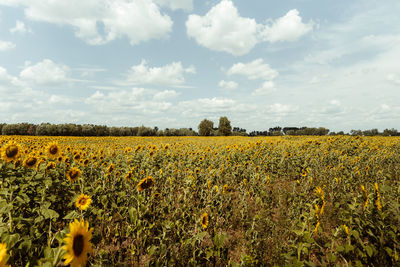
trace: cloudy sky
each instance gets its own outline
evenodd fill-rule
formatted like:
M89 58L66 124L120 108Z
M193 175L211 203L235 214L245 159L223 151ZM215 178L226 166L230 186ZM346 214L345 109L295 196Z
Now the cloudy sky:
M400 128L400 0L377 0L290 0L286 1L258 0L75 0L64 1L44 0L0 0L0 122L13 123L17 122L88 123L116 126L134 126L143 125L162 128L196 127L202 119L209 118L217 124L219 116L227 116L233 125L251 130L264 130L274 126L322 126L333 130Z

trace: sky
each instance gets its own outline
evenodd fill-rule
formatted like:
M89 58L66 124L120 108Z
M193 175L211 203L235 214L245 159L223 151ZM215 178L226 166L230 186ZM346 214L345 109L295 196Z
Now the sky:
M156 126L161 129L188 127L195 129L203 118L211 119L217 127L220 116L227 116L233 126L253 130L266 130L271 127L325 127L333 131L357 129L371 129L400 128L400 0L378 0L289 0L285 1L259 0L73 0L66 1L42 0L0 0L0 122L10 123L29 122L38 124L43 122L58 123L96 124L112 126Z

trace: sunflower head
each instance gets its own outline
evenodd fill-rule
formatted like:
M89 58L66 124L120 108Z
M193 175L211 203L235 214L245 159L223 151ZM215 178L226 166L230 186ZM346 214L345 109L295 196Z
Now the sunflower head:
M129 172L125 175L125 179L128 180L132 179L133 178L133 174L131 170L130 172Z
M145 178L140 181L137 186L138 191L143 191L153 186L154 185L154 181L153 177L149 176Z
M87 157L84 161L83 159L83 162L82 162L84 166L88 166L90 161L89 160Z
M73 168L69 170L68 170L66 174L67 178L70 182L75 182L81 175L81 170L80 170L77 168Z
M92 245L90 241L91 240L93 228L89 229L89 223L81 219L79 222L76 218L74 221L70 223L69 228L70 231L64 239L65 244L63 248L66 252L64 257L65 261L64 264L66 265L70 264L72 266L85 266L87 259L87 254L92 253Z
M7 162L9 162L13 160L18 158L21 154L22 153L22 149L20 145L13 141L10 141L3 147L1 153L1 157Z
M108 175L111 174L111 171L112 173L115 168L115 166L112 162L108 167L106 171Z
M48 156L48 157L53 158L57 158L57 157L60 153L60 148L57 142L50 142L46 147L46 149L45 149Z
M209 221L209 217L207 213L203 213L201 217L201 225L203 229L206 229L208 227Z
M7 245L3 243L0 243L0 266L8 267L11 265L6 265L7 259Z
M81 194L77 199L75 204L77 208L79 208L81 210L86 210L90 205L92 201L92 200L89 195Z
M77 153L74 153L73 159L76 161L79 161L81 158L81 154L79 152L75 152Z
M33 154L31 154L29 155L25 158L23 162L23 166L27 168L33 168L37 165L39 161L37 157Z
M56 167L56 163L54 162L49 162L46 166L46 172L50 171L50 170L55 168Z

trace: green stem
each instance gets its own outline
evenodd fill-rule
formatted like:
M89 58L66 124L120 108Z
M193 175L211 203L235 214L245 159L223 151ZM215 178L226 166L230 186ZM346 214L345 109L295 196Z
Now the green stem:
M9 217L10 229L10 233L14 232L13 231L13 222L11 210L9 212ZM12 185L10 185L11 190L10 195L10 203L12 203L12 198L13 194Z

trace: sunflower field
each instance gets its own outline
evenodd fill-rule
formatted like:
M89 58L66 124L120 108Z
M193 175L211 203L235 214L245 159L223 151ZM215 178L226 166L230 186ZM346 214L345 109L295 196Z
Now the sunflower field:
M135 137L66 137L0 136L0 266L202 266L331 266L400 266L400 137L352 137L348 136L316 137Z

